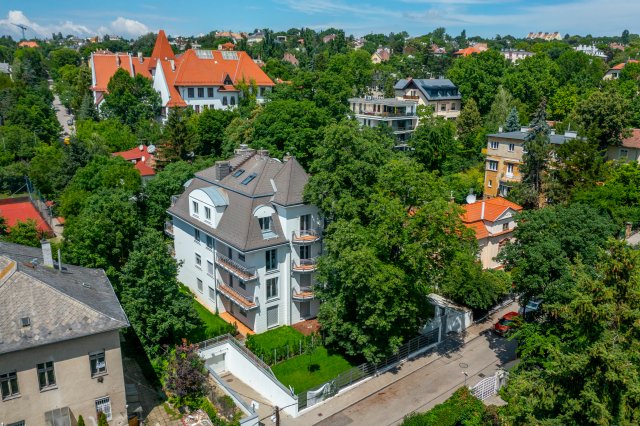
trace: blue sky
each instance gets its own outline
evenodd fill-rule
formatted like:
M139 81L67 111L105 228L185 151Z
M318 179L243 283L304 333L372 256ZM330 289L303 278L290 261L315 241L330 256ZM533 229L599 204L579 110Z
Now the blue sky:
M458 34L465 28L468 35L494 36L494 34L523 36L530 31L556 31L573 34L614 35L628 29L633 33L640 33L640 0L356 0L242 0L228 1L213 0L181 1L158 0L154 1L114 0L96 2L84 0L3 0L0 4L0 34L20 35L19 29L12 24L24 24L28 26L27 37L48 36L54 31L66 34L89 35L97 33L117 34L133 37L162 28L172 35L197 35L214 30L251 31L255 28L269 28L280 30L304 26L319 30L331 27L343 28L348 34L358 35L407 31L411 36L424 34L439 26L445 27L450 34Z

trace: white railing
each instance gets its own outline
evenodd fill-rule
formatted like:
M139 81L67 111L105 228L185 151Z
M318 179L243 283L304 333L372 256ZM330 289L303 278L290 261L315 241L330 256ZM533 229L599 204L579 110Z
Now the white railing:
M298 260L294 262L293 270L301 272L311 272L316 270L317 268L317 262L315 258L311 259L298 259Z
M239 278L246 281L252 280L257 278L257 274L255 268L250 268L244 265L239 262L235 261L224 255L216 251L215 262L229 272L235 275Z
M312 242L316 241L321 238L321 231L317 229L311 229L307 230L299 230L293 232L293 240L296 242Z

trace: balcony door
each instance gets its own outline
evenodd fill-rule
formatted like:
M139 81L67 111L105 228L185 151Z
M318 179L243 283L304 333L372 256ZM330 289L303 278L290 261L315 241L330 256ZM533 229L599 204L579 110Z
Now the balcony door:
M307 214L308 215L304 215L300 216L300 226L299 230L302 231L306 231L311 229L311 215Z

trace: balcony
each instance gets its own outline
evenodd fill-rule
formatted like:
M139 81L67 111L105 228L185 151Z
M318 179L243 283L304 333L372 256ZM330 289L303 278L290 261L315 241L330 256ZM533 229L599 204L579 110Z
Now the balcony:
M294 244L308 244L316 242L321 239L321 232L318 230L300 230L295 232L294 230L292 240Z
M316 271L317 267L317 263L316 259L299 259L298 261L294 261L293 271L303 273L312 272Z
M164 233L168 236L172 238L174 238L174 227L171 221L165 221L164 228Z
M417 114L414 112L397 112L383 111L379 112L367 111L361 111L356 114L360 115L374 117L383 117L387 118L402 117L417 117Z
M301 287L299 292L294 291L292 296L293 300L300 301L313 300L315 297L312 287Z
M408 95L404 95L403 98L403 99L410 100L418 100L419 98L419 96Z
M518 182L521 180L519 176L514 175L513 173L503 173L500 179L501 181L508 182Z
M257 272L254 268L250 268L221 254L216 251L215 259L215 263L222 268L240 279L244 281L250 281L258 278Z
M233 303L237 305L243 309L248 310L256 309L258 306L258 302L257 298L251 297L240 293L235 290L219 280L216 281L217 284L216 287L219 292Z

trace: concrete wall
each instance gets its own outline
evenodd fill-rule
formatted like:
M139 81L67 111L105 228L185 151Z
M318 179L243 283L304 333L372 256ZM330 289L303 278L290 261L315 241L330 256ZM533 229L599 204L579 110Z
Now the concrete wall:
M229 372L246 384L251 387L273 405L280 407L288 414L294 417L297 416L298 406L297 401L271 373L257 366L240 350L233 344L227 341L205 349L200 352L201 357L205 359L205 364L212 367L219 374L225 372ZM220 363L220 356L224 353L224 363Z
M0 373L17 372L20 396L0 402L0 422L9 423L25 420L26 425L44 425L44 413L59 408L69 407L74 419L82 415L87 425L97 425L95 399L108 396L111 402L112 418L110 425L127 425L127 417L123 371L118 330L105 333L66 341L17 352L0 355ZM53 361L56 383L56 387L40 391L36 364ZM107 371L101 378L102 382L91 376L89 353L104 351Z

